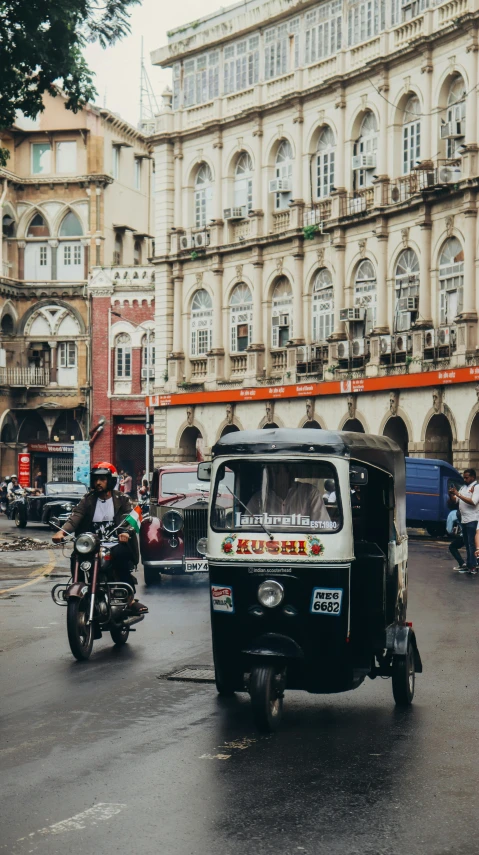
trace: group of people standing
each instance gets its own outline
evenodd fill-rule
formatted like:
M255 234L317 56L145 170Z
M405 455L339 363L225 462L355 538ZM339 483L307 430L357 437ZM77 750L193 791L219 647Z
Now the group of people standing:
M448 520L448 533L454 535L449 550L457 562L457 571L462 574L468 573L473 576L477 575L478 571L479 541L479 483L476 478L476 469L469 468L464 470L463 475L464 484L458 491L456 487L449 488L449 503L451 510ZM466 551L466 559L465 562L459 550L465 546Z
M119 491L136 500L140 500L149 498L149 486L145 476L146 474L146 470L138 472L135 491L133 487L133 479L131 475L124 470L120 470L119 475Z

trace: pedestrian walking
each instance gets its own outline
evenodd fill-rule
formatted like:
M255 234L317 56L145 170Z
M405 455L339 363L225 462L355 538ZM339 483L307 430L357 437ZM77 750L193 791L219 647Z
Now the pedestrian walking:
M453 569L463 574L468 572L467 564L459 551L461 549L465 547L464 539L462 533L458 509L454 510L449 513L446 524L447 533L452 537L451 543L449 545L449 550L454 559L456 560L457 564Z
M124 493L129 496L131 495L132 489L132 479L131 475L127 472L125 472L124 481Z
M454 487L449 488L449 494L451 502L455 504L460 512L461 520L462 533L466 547L468 572L472 575L477 575L477 563L475 541L479 520L479 485L476 479L476 472L473 468L464 469L463 476L464 484L459 491Z

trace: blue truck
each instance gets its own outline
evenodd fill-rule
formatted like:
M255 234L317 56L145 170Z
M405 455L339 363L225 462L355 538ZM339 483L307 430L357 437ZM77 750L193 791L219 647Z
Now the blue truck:
M462 476L457 469L443 460L406 457L406 513L408 526L425 528L432 537L443 536L446 532L446 522L449 511L448 502L448 491L451 486L455 486L459 489L463 482Z

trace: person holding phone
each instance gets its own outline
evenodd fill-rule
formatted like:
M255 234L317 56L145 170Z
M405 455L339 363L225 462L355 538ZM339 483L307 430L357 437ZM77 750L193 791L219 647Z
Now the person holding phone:
M476 472L473 468L464 469L463 476L464 484L459 491L454 486L449 489L449 495L452 504L456 504L461 515L461 523L463 536L466 548L468 573L471 575L477 575L477 563L475 539L479 520L479 485L476 479Z

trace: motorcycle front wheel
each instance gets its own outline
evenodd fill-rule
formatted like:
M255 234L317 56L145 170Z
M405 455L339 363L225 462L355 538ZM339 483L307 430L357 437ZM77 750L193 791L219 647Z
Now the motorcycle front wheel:
M93 624L87 624L89 605L89 599L84 598L80 599L74 598L68 600L67 609L67 630L70 647L72 653L75 658L80 661L88 660L92 652L94 637Z

